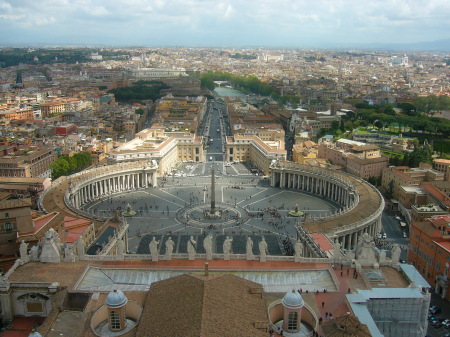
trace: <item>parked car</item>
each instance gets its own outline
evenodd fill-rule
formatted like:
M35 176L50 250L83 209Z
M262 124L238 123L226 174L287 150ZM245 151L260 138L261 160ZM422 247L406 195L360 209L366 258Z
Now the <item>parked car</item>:
M432 314L428 314L428 321L431 322L437 320L437 318Z
M403 238L407 238L408 237L406 232L402 232L402 234Z
M439 313L441 312L441 308L437 306L430 306L429 311L430 313L434 315Z
M385 233L383 233L382 238L385 239L387 238L387 234Z
M400 221L401 219L401 217L397 215L396 214L395 219Z
M450 319L443 319L442 322L443 326L447 329L450 328Z
M433 321L432 320L431 324L433 327L438 328L442 327L443 325L441 321L437 320Z

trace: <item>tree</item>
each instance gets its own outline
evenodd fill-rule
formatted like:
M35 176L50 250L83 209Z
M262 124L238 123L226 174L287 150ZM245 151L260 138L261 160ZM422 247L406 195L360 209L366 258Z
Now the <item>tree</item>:
M390 181L388 184L388 190L386 191L386 195L389 199L393 197L394 182L395 181L391 180Z
M73 157L64 157L64 159L68 162L69 166L69 171L70 173L75 172L78 168L78 164L77 160Z
M383 129L383 124L380 120L376 120L378 121L375 121L374 126L378 128L379 129Z
M410 103L400 103L396 105L398 106L397 107L401 109L403 114L410 116L417 116L418 114L417 108L412 104Z
M67 175L70 169L69 163L62 157L60 157L50 165L52 179L56 179L62 176Z
M78 164L78 170L81 170L91 165L92 163L92 157L90 153L86 152L80 152L82 153L78 153L73 156L74 157Z
M368 178L368 182L373 185L376 186L377 180L377 178L372 176Z

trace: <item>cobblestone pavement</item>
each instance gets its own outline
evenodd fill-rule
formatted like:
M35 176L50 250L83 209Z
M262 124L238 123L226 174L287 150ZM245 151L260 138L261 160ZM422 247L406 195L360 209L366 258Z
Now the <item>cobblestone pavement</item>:
M337 210L338 205L326 199L307 193L270 187L268 179L252 175L242 163L226 167L223 162L200 164L181 164L174 176L158 179L158 187L124 192L106 196L85 205L82 209L94 214L112 215L116 212L124 212L129 204L137 214L127 218L129 225L129 252L148 253L148 243L153 235L161 239L160 252L164 253L164 243L170 235L175 242L175 253L185 253L188 236L194 236L201 251L203 237L211 233L214 238L214 251L220 252L222 243L226 235L234 236L233 253L245 253L245 243L248 235L253 239L255 250L263 235L268 242L270 255L288 254L292 246L289 242L296 239L295 225L298 219L287 215L297 205L301 211L314 216L329 214ZM221 212L218 218L207 218L204 212L211 209L211 168L214 164L216 179L215 195L216 208Z

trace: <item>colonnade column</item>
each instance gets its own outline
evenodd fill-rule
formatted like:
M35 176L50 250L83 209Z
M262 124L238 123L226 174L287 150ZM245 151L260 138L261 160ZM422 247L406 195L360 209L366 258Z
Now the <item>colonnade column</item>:
M352 234L352 248L354 249L356 247L357 239L357 233L355 232L353 233Z

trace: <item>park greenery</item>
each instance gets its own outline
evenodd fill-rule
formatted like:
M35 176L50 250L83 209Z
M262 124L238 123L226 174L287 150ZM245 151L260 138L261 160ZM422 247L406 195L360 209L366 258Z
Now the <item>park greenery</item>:
M44 64L61 63L72 64L88 62L101 62L90 58L91 54L97 52L102 55L102 60L124 60L132 56L131 52L112 50L101 50L90 48L39 48L35 49L25 48L10 48L0 50L0 68L2 67L17 66L23 64Z
M79 62L79 63L91 61L89 57L93 50L87 48L73 49L39 49L31 51L27 48L12 48L10 49L0 50L0 67L16 66L22 64L49 64L57 62L60 63L66 63L73 64ZM36 56L38 60L34 60Z
M250 60L257 59L257 57L256 55L252 55L239 53L235 53L230 55L230 58L241 59Z
M62 176L65 176L81 171L92 164L92 159L90 152L81 152L75 154L72 156L61 156L50 165L51 173L51 177L53 180L58 178Z
M161 90L170 88L167 84L161 81L139 81L128 87L122 87L111 90L107 92L114 94L115 98L118 102L124 103L128 103L139 102L146 100L152 100L154 101L162 97Z
M269 96L275 91L269 84L259 80L256 76L247 76L235 75L230 73L218 71L209 71L200 75L201 85L206 88L210 90L214 90L215 86L214 81L227 81L233 85L233 87L244 92L248 93L252 93L264 96Z

